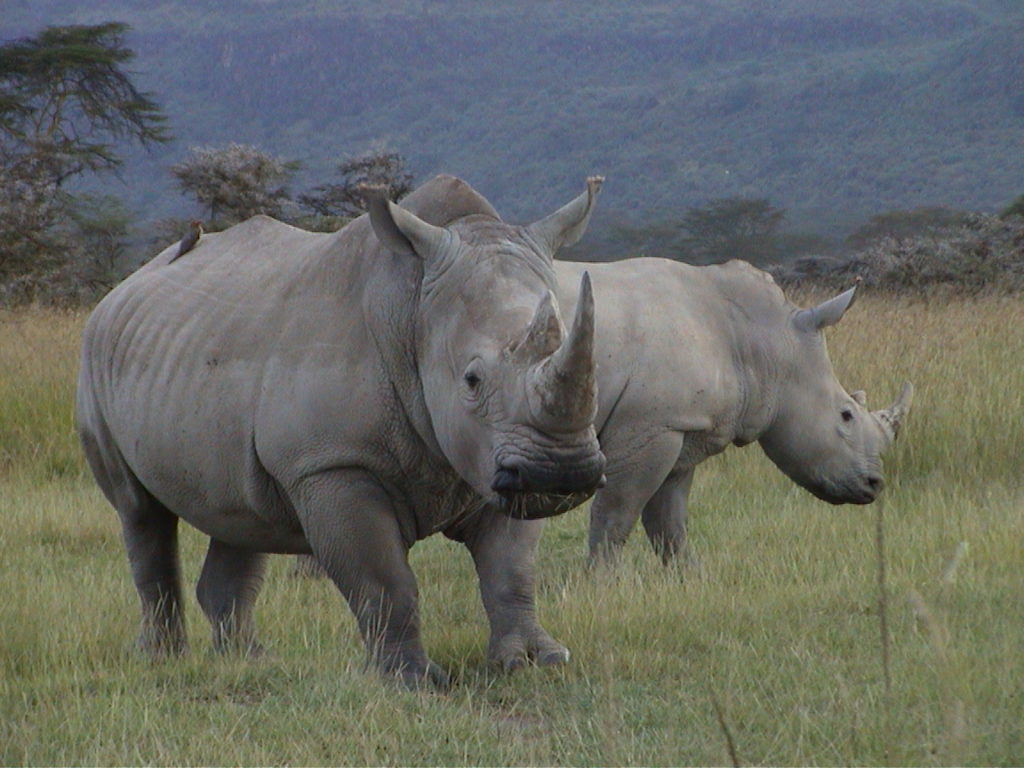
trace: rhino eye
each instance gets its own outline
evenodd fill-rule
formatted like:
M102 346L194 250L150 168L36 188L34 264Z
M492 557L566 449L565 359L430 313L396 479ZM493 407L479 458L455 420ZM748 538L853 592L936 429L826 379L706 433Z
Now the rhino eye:
M854 415L852 409L846 408L841 411L841 416L844 422L849 422L854 419Z
M467 372L464 376L464 380L469 388L474 391L479 385L481 381L480 376L473 372Z

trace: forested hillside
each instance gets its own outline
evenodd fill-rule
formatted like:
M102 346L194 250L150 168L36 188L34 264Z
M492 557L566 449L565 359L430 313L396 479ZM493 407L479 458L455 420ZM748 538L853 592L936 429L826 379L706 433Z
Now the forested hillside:
M188 215L190 203L172 187L168 166L184 157L189 146L249 142L304 165L299 186L320 183L340 159L383 145L403 154L420 181L441 170L462 176L481 189L510 220L529 219L568 198L591 172L608 176L597 233L621 223L671 225L685 208L728 195L767 198L787 211L787 227L836 235L880 211L931 205L992 211L1024 192L1024 5L1018 0L876 0L855 4L833 0L780 0L768 3L713 2L625 3L613 0L484 3L471 0L392 0L381 2L157 2L153 0L6 0L0 30L2 39L33 33L46 24L129 22L137 82L164 106L177 140L149 156L133 154L123 175L127 189L105 179L109 191L127 198L139 216Z

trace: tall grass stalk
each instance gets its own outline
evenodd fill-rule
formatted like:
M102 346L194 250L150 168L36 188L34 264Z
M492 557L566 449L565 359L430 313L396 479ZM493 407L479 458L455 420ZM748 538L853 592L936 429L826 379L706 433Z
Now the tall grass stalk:
M740 763L734 737L728 725L723 708L714 690L710 688L709 693L716 717L718 723L724 738L727 751L731 765L735 768L740 768Z
M888 612L889 608L887 566L885 546L885 500L880 498L875 504L876 509L875 522L875 538L877 565L878 605L881 662L884 686L884 693L882 702L884 725L884 755L887 763L890 756L890 747L892 736L892 684L890 638Z

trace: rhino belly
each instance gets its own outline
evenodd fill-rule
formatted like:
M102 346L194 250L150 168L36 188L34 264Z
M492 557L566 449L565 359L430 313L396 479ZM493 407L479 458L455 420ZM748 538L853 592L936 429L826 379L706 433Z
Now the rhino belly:
M301 552L309 550L302 529L290 505L260 461L255 448L254 413L260 378L257 368L235 364L237 370L220 372L200 355L200 363L167 354L160 365L127 367L104 388L101 410L113 444L107 454L121 457L134 477L155 498L176 515L208 535L229 544L262 551Z
M194 415L192 419L174 418L173 411L166 420L151 419L141 428L135 425L115 425L112 431L128 466L148 492L176 515L207 535L234 546L269 552L306 552L308 548L302 529L292 510L258 460L251 435L237 417L233 417L224 409Z

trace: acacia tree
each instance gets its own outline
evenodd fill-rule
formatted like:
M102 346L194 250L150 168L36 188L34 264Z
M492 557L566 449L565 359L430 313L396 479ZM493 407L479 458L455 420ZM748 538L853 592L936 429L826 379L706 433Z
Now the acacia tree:
M772 206L767 199L738 197L715 200L704 206L690 209L684 215L680 226L687 232L682 242L693 262L703 264L716 263L735 258L743 259L755 264L765 264L774 260L777 255L776 234L785 216L785 210Z
M286 204L290 199L287 185L299 167L298 163L273 156L253 145L233 143L224 148L192 147L186 160L173 166L171 171L183 193L192 195L204 210L204 214L213 228L224 228L261 213L282 219Z
M36 36L19 39L0 46L0 280L47 281L82 255L72 214L77 200L62 189L67 181L81 174L113 171L123 163L116 147L119 142L134 141L146 146L170 140L165 118L151 96L137 89L122 68L136 55L123 42L129 27L124 23L113 22L92 26L49 27Z
M366 209L366 202L360 188L365 185L380 185L388 187L390 198L396 201L411 191L415 176L405 168L405 161L400 153L379 150L342 162L337 167L337 172L341 177L341 182L324 184L316 187L309 193L298 196L298 202L323 217L351 218L362 214Z

